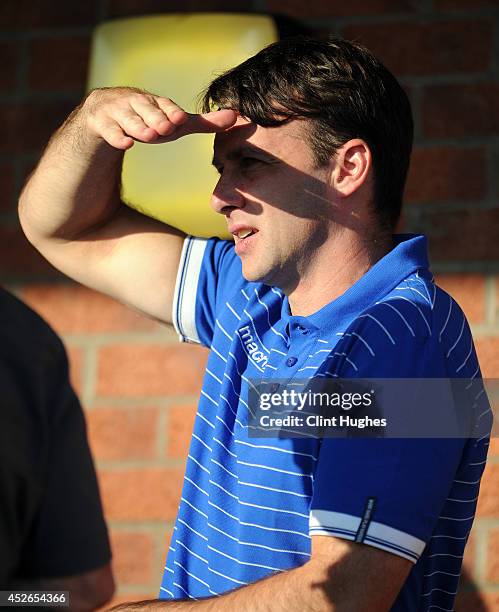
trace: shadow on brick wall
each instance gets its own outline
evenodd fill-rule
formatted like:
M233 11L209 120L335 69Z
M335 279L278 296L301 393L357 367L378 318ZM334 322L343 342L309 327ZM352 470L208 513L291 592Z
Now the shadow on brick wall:
M460 583L460 588L455 601L455 612L495 612L497 609L492 602L486 601L485 596L482 595L466 570L463 570L461 574Z

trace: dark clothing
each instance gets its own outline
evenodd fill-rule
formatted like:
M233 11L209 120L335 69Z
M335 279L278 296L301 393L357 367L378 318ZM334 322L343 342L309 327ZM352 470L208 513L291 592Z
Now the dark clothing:
M106 565L110 559L110 548L94 469L87 441L84 417L78 400L69 383L67 357L61 340L41 318L15 297L0 288L0 590L15 583L45 578L78 575Z

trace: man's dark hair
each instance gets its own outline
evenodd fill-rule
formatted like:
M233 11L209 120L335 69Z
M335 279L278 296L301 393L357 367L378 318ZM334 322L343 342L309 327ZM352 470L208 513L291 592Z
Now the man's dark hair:
M361 138L366 142L372 154L374 173L374 207L382 227L393 229L400 215L404 186L409 165L413 134L413 121L409 100L397 80L366 48L357 43L333 38L321 40L305 36L299 36L281 40L268 46L254 56L216 78L208 87L203 96L202 104L204 112L217 108L232 108L258 125L266 127L275 126L295 118L310 119L308 135L316 163L321 166L327 163L336 150L350 139Z

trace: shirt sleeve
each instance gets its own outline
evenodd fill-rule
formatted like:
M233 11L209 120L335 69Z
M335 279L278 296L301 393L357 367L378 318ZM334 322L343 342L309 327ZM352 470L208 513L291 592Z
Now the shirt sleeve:
M310 517L310 535L330 535L368 544L416 562L432 534L459 466L466 440L454 438L387 438L352 437L348 438L325 438L322 443L315 475ZM343 345L338 372L340 378L427 378L446 377L444 359L437 342L430 336L392 335L375 312L363 317L349 331Z
M234 251L234 246L231 241L215 238L205 239L187 236L184 242L175 288L173 308L173 323L181 341L200 344L207 347L211 346L218 308L227 300L226 294L243 280L240 261Z
M56 347L45 364L42 385L38 395L46 416L47 453L39 504L33 526L24 546L23 558L20 570L25 577L57 577L77 575L99 568L110 562L111 554L107 530L103 514L96 475L87 440L84 416L79 402L69 382L67 357L61 342L55 337Z

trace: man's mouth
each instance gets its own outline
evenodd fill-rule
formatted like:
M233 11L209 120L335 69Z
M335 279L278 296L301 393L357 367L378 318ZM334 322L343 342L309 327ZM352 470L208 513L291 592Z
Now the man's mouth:
M248 237L256 232L256 230L249 228L239 230L236 234L236 236L240 239L244 239Z
M243 227L235 231L232 232L235 238L239 240L239 241L244 240L248 238L258 232L259 231L254 228L250 227Z
M247 254L251 251L254 246L254 243L256 239L256 234L260 233L258 229L248 226L240 226L233 229L231 233L234 235L235 243L235 252L240 256Z

